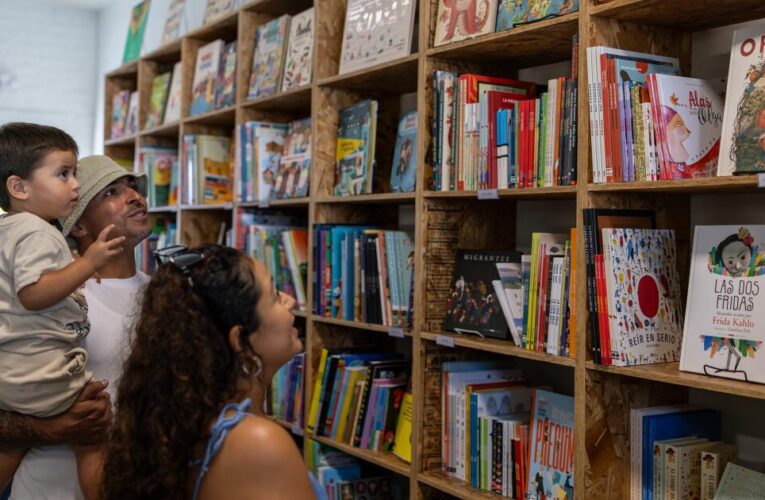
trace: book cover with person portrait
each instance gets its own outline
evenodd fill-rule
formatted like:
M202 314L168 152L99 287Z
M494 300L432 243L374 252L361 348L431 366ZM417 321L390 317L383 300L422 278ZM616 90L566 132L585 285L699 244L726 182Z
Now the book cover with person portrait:
M765 238L765 225L696 226L690 272L688 302L680 365L681 370L746 381L765 383L765 368L759 352L765 339L765 250L762 245Z

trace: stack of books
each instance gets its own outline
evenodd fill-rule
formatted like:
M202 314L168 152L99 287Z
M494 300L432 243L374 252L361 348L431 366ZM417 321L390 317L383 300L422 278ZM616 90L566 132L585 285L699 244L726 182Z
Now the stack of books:
M317 278L314 282L314 313L326 317L392 326L406 327L411 324L413 306L414 250L412 235L402 231L382 230L366 226L314 225L314 259Z

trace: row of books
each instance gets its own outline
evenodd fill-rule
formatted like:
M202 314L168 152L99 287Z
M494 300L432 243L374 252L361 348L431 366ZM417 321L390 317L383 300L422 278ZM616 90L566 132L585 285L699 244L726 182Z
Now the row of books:
M173 206L178 205L179 185L179 161L177 148L164 146L141 146L138 151L138 160L142 171L146 174L148 187L147 196L147 203L150 208L156 207Z
M227 43L219 39L198 48L191 94L190 116L195 116L234 105L236 94L237 41Z
M304 227L298 227L305 223L294 217L283 215L240 210L237 215L237 226L234 245L262 263L270 272L277 290L285 293L296 299L298 309L305 311L307 296L306 292L308 267L308 233Z
M304 388L306 375L305 370L305 352L296 355L286 364L281 367L274 375L271 383L269 400L271 404L271 416L291 425L293 432L302 434L304 426Z
M152 224L152 233L138 245L135 250L135 255L137 268L148 274L152 273L156 266L153 252L158 249L167 247L176 244L178 238L176 225L174 221L161 217L157 217Z
M121 90L112 95L112 107L109 139L118 139L124 136L132 135L138 133L138 113L139 95L138 91Z
M340 451L321 444L312 439L307 438L304 443L306 462L307 467L314 475L327 496L328 500L403 500L409 497L406 485L389 474L377 474L366 471L359 460Z
M178 62L174 64L172 72L168 71L157 75L153 78L149 106L149 110L146 117L145 129L150 129L161 125L178 121L181 117L182 62Z
M314 242L314 314L325 317L385 325L405 327L412 323L414 246L412 235L402 231L383 230L369 226L331 225L315 225Z
M441 367L442 467L445 475L468 482L472 487L512 498L527 498L537 500L548 498L573 498L574 479L573 398L538 388L527 387L521 372L503 360L493 361L445 361Z
M229 137L201 134L184 134L182 140L182 150L183 168L180 169L181 203L185 205L212 204L231 202L233 195L233 166L231 161L234 157L230 150L232 143Z
M383 452L392 451L403 401L409 384L411 361L404 360L401 354L395 353L374 352L363 347L352 349L322 349L306 425L307 432L317 436L325 436L335 441L364 449ZM407 432L411 433L411 423ZM411 454L411 444L407 447ZM411 408L408 412L411 419Z
M512 338L514 343L521 348L560 356L575 357L575 264L576 230L572 229L570 235L546 233L532 233L531 255L513 251L458 250L448 297L444 323L445 330L503 339Z
M256 30L255 46L247 99L253 99L291 90L311 83L313 58L314 22L314 9L312 7L294 16L284 15L259 26Z
M456 2L445 0L439 0L436 20L435 37L433 43L435 47L486 34L507 30L519 25L538 21L551 17L563 15L578 11L579 7L579 0L488 0L482 3L479 7L474 4L471 8Z
M308 196L311 161L311 118L305 118L285 124L259 121L249 121L236 127L236 184L235 188L237 201L247 202L304 197Z

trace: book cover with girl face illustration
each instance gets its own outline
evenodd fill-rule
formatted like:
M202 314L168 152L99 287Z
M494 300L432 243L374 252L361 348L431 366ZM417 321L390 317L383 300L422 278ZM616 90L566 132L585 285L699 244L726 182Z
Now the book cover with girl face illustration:
M685 326L680 366L682 370L735 379L765 383L765 368L760 351L765 334L765 225L744 226L732 225L728 226L697 226L695 231Z

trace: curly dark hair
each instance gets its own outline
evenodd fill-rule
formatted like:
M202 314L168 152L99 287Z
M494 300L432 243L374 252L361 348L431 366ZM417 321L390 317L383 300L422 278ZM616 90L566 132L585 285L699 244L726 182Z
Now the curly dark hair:
M189 270L191 280L172 264L159 266L145 291L129 355L124 365L116 402L116 418L108 447L104 470L103 497L107 499L186 498L190 496L191 461L196 458L193 450L209 433L208 426L227 400L235 396L241 357L233 352L228 342L228 333L233 326L240 325L240 342L244 350L252 350L247 338L261 324L255 308L262 293L247 255L235 249L214 245L194 248L204 255L204 261Z

